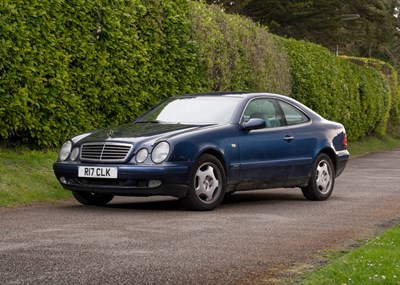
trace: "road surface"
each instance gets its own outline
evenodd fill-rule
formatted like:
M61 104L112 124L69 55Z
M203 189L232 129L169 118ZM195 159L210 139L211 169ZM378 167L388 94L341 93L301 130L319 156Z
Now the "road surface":
M334 193L327 202L311 202L304 199L299 189L286 189L268 190L239 193L229 196L217 210L210 212L188 212L180 208L176 200L169 198L116 198L108 207L95 207L83 206L72 200L53 204L0 210L0 284L254 284L272 284L275 278L288 273L287 269L317 262L322 251L329 249L340 249L353 245L357 240L374 235L384 226L400 223L400 149L369 155L351 160L343 175L337 179Z

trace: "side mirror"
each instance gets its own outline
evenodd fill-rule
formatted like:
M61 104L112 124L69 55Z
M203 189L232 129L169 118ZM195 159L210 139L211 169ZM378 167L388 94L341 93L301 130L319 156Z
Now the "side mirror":
M266 127L266 123L265 120L258 118L252 118L247 122L242 124L242 129L246 131L248 131L256 129L261 129Z

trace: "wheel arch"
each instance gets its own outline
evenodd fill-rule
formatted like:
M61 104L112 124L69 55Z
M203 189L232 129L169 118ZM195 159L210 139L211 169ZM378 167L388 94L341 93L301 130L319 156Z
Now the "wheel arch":
M320 151L318 155L320 154L324 154L328 155L332 162L334 167L335 173L335 174L337 173L338 165L336 154L334 150L330 148L326 147Z
M215 149L205 149L204 151L200 153L198 157L195 159L197 159L201 156L205 154L208 154L213 156L217 158L221 163L224 169L226 176L227 171L227 167L226 162L222 153L219 151Z

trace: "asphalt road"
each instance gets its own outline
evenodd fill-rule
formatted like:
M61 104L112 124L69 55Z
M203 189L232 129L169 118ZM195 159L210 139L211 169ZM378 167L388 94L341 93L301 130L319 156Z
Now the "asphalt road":
M73 201L12 209L0 209L0 284L272 284L274 275L287 274L286 270L301 265L315 262L324 249L339 249L353 245L357 240L376 234L384 225L400 224L400 148L393 151L369 155L351 160L343 175L337 179L333 196L326 202L311 202L304 199L299 189L279 189L238 193L228 197L218 209L212 212L187 212L180 208L176 200L165 198L118 198L105 208L82 206Z

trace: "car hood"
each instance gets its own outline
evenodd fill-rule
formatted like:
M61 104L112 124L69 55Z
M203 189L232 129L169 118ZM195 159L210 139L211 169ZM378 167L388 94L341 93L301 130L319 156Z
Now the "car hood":
M176 124L145 123L134 123L136 124L123 125L123 126L100 129L89 132L73 138L72 137L72 142L80 144L93 142L114 141L132 143L154 142L158 140L165 139L180 134L205 127L206 126L199 126Z

